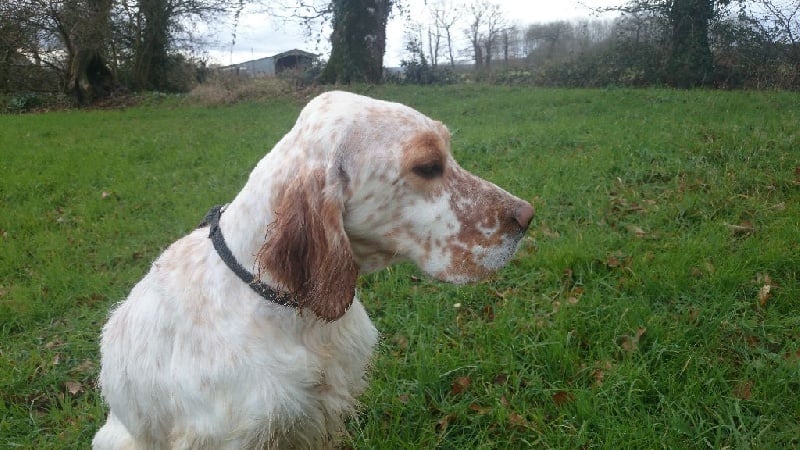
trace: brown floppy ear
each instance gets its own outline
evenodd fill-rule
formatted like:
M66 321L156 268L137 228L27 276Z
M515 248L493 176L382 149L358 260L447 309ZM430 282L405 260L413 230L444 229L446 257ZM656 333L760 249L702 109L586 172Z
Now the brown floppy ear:
M354 297L358 271L343 224L343 198L331 189L325 189L325 174L323 169L304 174L300 174L279 199L275 222L269 226L266 240L257 257L259 274L267 271L293 296L301 308L308 308L318 317L326 321L334 321L341 317L351 305Z

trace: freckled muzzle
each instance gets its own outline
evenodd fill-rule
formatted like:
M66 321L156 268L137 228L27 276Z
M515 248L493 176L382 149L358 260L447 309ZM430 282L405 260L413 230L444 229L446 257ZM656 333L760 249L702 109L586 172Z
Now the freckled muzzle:
M487 277L503 267L510 261L536 213L532 205L475 176L471 181L480 185L480 189L471 189L465 192L461 199L456 199L453 204L461 223L460 230L451 242L453 252L450 263L446 270L431 275L438 279L453 283L460 284L477 281Z

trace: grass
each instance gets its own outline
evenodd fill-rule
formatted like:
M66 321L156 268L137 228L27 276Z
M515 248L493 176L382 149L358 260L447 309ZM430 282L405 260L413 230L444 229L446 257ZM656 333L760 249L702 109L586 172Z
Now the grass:
M642 90L544 90L464 85L432 88L386 87L369 89L369 95L404 102L450 125L455 155L464 167L535 203L538 215L514 262L490 282L461 288L430 281L409 265L396 266L361 279L360 295L382 335L362 413L350 424L345 446L361 449L470 448L800 448L800 127L797 93ZM161 250L194 227L211 205L231 200L261 156L288 130L301 107L299 101L279 100L212 108L185 106L176 101L118 111L76 111L0 118L0 295L0 448L86 448L106 412L96 389L98 334L110 306L125 296Z

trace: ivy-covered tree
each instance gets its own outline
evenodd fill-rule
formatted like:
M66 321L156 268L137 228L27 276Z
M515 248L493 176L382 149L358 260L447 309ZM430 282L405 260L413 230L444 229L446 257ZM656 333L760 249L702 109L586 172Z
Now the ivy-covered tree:
M672 86L682 88L687 88L707 85L712 81L714 69L712 54L709 42L709 25L714 16L714 5L712 0L673 0L669 13L669 21L671 25L671 49L667 66L667 83Z
M330 7L332 14L331 56L319 79L320 82L329 84L359 82L378 83L382 81L387 21L395 0L332 0Z
M710 24L719 18L725 7L735 0L631 0L624 7L612 8L628 13L638 14L644 11L666 18L669 28L669 48L665 69L664 82L674 87L687 88L709 85L713 80L714 66L709 37Z

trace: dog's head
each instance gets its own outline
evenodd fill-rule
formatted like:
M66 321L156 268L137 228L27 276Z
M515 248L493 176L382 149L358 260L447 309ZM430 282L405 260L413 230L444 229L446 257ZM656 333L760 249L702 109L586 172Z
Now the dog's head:
M335 320L343 315L353 298L358 274L378 270L400 260L410 260L434 278L453 283L464 283L482 279L502 267L510 260L535 213L531 205L460 167L450 152L450 135L445 126L406 106L341 92L331 92L316 98L302 112L294 128L274 150L284 152L298 167L286 167L295 175L275 194L276 220L271 226L258 260L261 271L266 270L305 307L324 320Z

